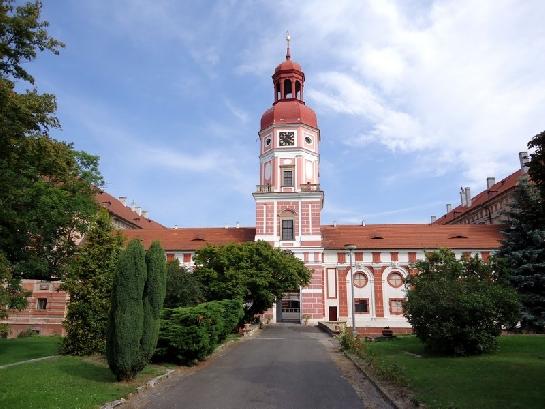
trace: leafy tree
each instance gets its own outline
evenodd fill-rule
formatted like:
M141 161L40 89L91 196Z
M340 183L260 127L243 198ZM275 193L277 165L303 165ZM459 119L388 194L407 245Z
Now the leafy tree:
M164 306L168 308L185 307L194 306L205 301L203 294L203 290L200 282L194 274L186 268L180 265L178 259L167 263L167 276L166 295L164 303Z
M38 51L49 51L57 55L63 44L47 34L48 23L40 20L41 2L27 3L15 8L11 0L0 0L0 249L5 255L13 270L14 277L45 278L60 277L76 249L75 232L84 233L96 211L93 185L100 185L102 181L98 171L98 158L73 149L72 145L54 140L49 135L49 130L61 127L55 113L57 104L52 94L39 94L35 88L21 92L17 91L26 83L34 84L34 80L25 65L36 57Z
M112 292L112 301L109 318L106 351L109 367L119 380L126 380L131 379L144 368L154 352L158 337L159 317L164 298L166 269L163 251L158 242L154 242L147 254L138 239L133 239L120 254Z
M244 301L246 306L246 319L251 319L255 314L264 312L269 307L286 292L295 290L309 283L311 274L302 261L298 259L290 252L275 248L263 241L238 244L231 244L219 247L209 246L197 251L195 258L196 267L194 273L201 283L204 290L204 295L207 300L240 299Z
M501 332L502 325L510 325L518 319L518 301L515 291L501 283L503 276L500 265L493 260L484 263L477 257L457 260L451 250L443 250L427 253L425 261L419 261L415 264L418 274L407 278L408 291L404 314L413 327L417 337L421 339L428 349L435 352L462 355L477 354L493 350L496 345L496 338Z
M28 303L27 298L31 293L21 289L20 280L13 278L10 264L2 252L0 252L0 320L7 318L9 310L13 309L20 310L25 309ZM8 335L8 329L7 324L0 324L0 338Z
M122 248L123 240L119 234L113 228L107 211L101 208L78 250L63 281L62 289L70 294L70 299L64 324L67 333L64 339L62 348L64 353L76 355L84 355L104 352L106 343L106 330L112 294L113 279L117 265L119 254Z
M160 315L165 297L166 287L166 261L165 254L158 241L154 241L148 250L146 255L147 273L147 279L143 297L144 313L142 344L143 353L145 362L149 362L153 356L158 340L160 320Z

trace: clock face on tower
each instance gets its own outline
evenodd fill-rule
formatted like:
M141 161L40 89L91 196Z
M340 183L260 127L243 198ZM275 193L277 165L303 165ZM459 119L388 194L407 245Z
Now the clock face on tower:
M285 131L283 132L279 132L279 146L293 146L294 144L295 136L295 132L291 131L287 132Z

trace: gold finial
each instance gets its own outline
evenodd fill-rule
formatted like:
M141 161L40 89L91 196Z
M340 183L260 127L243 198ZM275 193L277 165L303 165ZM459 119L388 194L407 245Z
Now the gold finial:
M286 37L287 47L286 60L290 60L291 57L290 52L290 43L291 37L288 30L287 32L286 30Z

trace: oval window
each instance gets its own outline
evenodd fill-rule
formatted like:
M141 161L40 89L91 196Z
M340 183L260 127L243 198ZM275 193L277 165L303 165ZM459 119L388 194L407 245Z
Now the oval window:
M367 277L364 273L360 272L358 272L353 275L353 279L354 285L355 286L358 288L362 288L366 286L368 281Z
M390 285L395 288L401 287L403 283L403 279L402 275L398 272L393 272L388 275L387 280Z
M312 144L312 138L308 136L305 137L305 142L308 144Z

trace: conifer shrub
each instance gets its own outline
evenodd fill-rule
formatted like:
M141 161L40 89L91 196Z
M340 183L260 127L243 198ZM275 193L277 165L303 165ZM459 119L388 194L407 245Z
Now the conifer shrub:
M202 360L214 350L237 327L244 315L242 300L223 300L204 303L193 307L169 308L163 310L158 344L155 357L160 360L185 364L191 364L198 360Z
M144 313L142 344L142 349L144 362L149 362L154 353L159 334L160 318L161 309L165 298L166 288L166 260L164 251L161 247L159 241L154 241L146 253L147 275L147 279L144 291L143 303Z
M119 381L133 378L143 366L143 357L141 343L143 334L144 316L143 296L147 275L145 252L139 240L132 240L120 254L112 294L112 303L110 313L106 351L109 366Z

